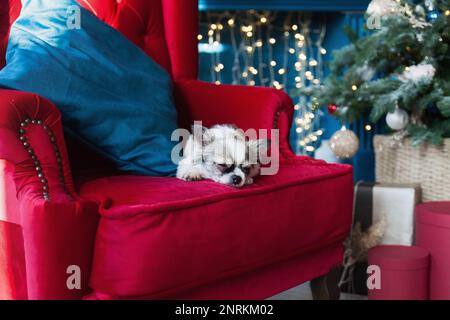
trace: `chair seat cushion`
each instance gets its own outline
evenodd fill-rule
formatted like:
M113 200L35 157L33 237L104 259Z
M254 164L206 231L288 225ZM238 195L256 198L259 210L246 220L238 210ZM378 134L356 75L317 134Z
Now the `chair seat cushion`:
M301 255L344 240L350 229L353 188L351 167L344 165L331 165L301 157L282 162L278 175L257 177L253 185L238 189L210 181L188 182L161 177L125 176L106 177L84 182L80 187L80 195L99 202L101 217L97 235L91 282L92 287L95 291L123 298L144 296L158 298L170 297L182 292L211 282L240 274L268 265Z

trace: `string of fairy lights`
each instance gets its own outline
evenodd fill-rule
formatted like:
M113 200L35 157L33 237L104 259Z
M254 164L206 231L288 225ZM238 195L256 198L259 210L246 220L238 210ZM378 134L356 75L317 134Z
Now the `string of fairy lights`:
M227 83L271 87L289 92L295 103L295 133L296 137L295 150L298 154L310 154L315 151L317 143L324 130L318 125L322 115L318 103L298 93L298 89L321 84L323 77L323 57L328 53L323 46L326 30L326 24L322 23L317 27L313 27L311 14L299 12L292 12L281 14L274 12L261 12L253 10L232 12L211 12L203 13L201 31L198 37L200 44L200 51L210 55L210 66L209 79L204 79L218 84Z

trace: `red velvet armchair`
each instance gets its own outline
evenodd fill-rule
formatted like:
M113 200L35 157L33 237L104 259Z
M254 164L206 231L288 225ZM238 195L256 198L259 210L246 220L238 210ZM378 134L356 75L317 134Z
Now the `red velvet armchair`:
M305 157L296 157L289 147L288 139L293 113L293 104L286 94L274 89L237 86L219 86L197 81L197 47L198 13L197 0L80 0L80 4L89 9L101 19L120 31L170 72L174 81L174 94L179 114L180 126L187 126L195 120L202 120L206 127L218 123L233 123L242 128L280 129L280 169L277 175L257 177L255 184L239 190L209 181L185 182L173 178L134 176L117 172L91 151L64 139L59 110L49 101L30 93L0 89L0 299L79 299L85 297L115 299L157 299L161 298L190 299L263 299L312 279L320 286L329 270L342 260L342 243L350 230L352 204L352 172L349 166L328 164ZM0 0L0 67L4 65L4 56L10 26L20 13L20 0ZM80 286L68 286L78 271L81 276Z

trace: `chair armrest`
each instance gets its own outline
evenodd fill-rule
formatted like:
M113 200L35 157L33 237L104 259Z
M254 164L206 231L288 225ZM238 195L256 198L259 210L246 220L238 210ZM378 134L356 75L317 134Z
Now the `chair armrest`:
M280 145L280 154L286 157L290 157L294 155L289 145L289 136L293 115L293 103L287 94L279 90L270 88L227 85L217 85L195 80L187 80L174 83L175 98L181 121L180 125L187 128L195 121L201 120L206 127L218 124L233 124L244 130L251 129L279 129Z
M66 147L62 128L60 112L52 103L36 95L17 91L0 89L0 158L6 160L15 165L21 179L16 181L19 185L19 192L30 192L35 197L40 197L48 200L52 197L59 198L66 198L74 195L74 191Z
M60 112L52 103L34 94L10 90L0 89L0 159L10 164L3 174L5 181L13 181L15 186L11 189L16 193L4 198L14 199L14 212L7 212L2 219L11 224L20 225L23 236L22 257L14 256L15 252L9 253L10 257L5 262L18 261L25 261L26 279L22 279L27 289L27 299L59 299L80 298L87 293L91 262L98 217L97 204L80 199L74 189L63 132ZM68 277L67 268L71 265L78 265L81 271L81 290L70 290L66 283ZM7 234L0 234L0 241L12 241Z

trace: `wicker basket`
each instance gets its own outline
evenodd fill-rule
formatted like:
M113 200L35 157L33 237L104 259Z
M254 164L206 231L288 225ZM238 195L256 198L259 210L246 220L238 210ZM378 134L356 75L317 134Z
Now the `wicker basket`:
M410 140L406 139L398 143L393 143L393 137L384 135L376 135L374 138L374 143L376 158L376 181L387 183L420 183L422 190L422 197L423 201L445 200L450 200L450 139L445 139L443 146L438 147L431 145L425 145L413 147Z

